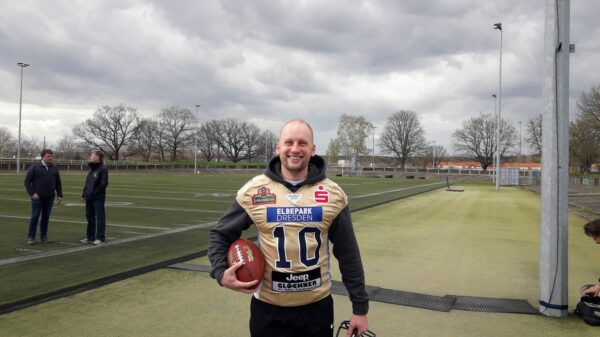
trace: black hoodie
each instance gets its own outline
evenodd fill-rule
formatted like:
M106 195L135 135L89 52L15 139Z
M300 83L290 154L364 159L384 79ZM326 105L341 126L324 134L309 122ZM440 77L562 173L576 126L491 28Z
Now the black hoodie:
M82 198L89 199L101 199L105 198L106 193L106 189L108 185L108 171L103 162L103 161L96 163L88 163L90 170L86 178L85 186L84 186L82 194Z
M365 287L364 273L357 241L353 229L349 208L346 206L333 221L329 230L329 239L333 244L333 253L339 262L340 271L342 275L342 280L347 289L353 305L353 314L364 315L368 313L368 298ZM214 229L210 230L210 241L208 251L208 256L212 265L211 276L220 283L227 265L226 257L228 249L232 242L241 237L242 231L248 229L253 223L250 217L235 200L229 209L218 222ZM267 177L285 186L293 193L303 186L316 183L325 179L325 162L320 156L314 155L309 162L307 179L297 185L293 185L283 179L281 175L281 163L279 157L273 158L264 172Z

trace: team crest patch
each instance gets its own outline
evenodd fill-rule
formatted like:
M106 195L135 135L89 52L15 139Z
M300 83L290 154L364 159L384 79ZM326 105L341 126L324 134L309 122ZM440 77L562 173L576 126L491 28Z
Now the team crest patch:
M329 201L329 192L325 190L324 186L323 185L319 185L318 188L318 190L314 192L314 202L317 203L328 203Z
M252 196L252 205L269 204L275 204L276 202L276 194L270 192L270 189L266 187L262 187L258 189L257 193Z

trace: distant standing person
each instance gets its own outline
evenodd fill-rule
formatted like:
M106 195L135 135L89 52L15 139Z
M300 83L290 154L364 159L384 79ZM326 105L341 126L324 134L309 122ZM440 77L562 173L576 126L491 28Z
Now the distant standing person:
M41 162L33 164L28 170L24 181L24 185L31 198L32 208L31 217L29 223L27 243L32 246L35 242L38 220L40 223L40 238L42 243L48 242L48 231L49 219L56 195L58 204L62 202L63 197L61 180L58 168L53 163L53 151L49 149L44 149L41 153Z
M88 165L90 170L87 176L81 199L85 203L85 207L87 222L87 236L79 242L84 243L92 243L96 245L106 244L105 229L106 225L105 212L105 205L106 189L108 185L108 171L103 161L103 153L99 151L93 151L90 156Z

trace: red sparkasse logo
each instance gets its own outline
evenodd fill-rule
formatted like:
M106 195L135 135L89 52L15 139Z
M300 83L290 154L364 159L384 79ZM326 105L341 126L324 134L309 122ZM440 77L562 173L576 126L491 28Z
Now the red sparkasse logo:
M319 184L318 188L319 189L314 192L314 201L317 203L328 203L329 199L329 192L324 189L324 186L320 185Z

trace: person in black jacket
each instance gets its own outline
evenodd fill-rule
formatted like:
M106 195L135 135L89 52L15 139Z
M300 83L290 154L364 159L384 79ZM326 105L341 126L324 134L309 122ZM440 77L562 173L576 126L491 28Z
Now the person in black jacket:
M32 210L29 225L27 243L31 245L34 244L37 228L38 220L40 223L40 238L42 243L48 242L48 229L49 219L56 194L59 205L62 201L62 187L61 180L58 168L53 163L53 151L49 149L44 149L41 153L41 162L33 164L28 170L24 182L25 187L31 198L32 206Z
M251 337L276 336L292 336L333 337L333 300L331 295L330 252L329 240L333 244L332 253L338 260L342 279L352 303L352 311L347 336L353 333L360 337L368 328L368 296L366 291L364 273L358 245L353 228L347 197L340 187L325 176L325 162L315 151L312 128L304 121L297 119L288 122L282 127L276 148L278 156L273 158L263 174L255 177L240 189L233 204L210 232L208 255L212 265L211 275L221 286L244 293L253 293L250 306L250 333ZM262 279L243 283L236 277L236 270L242 266L242 261L228 267L227 254L231 243L254 224L257 229L261 251L264 257L265 271Z
M105 205L106 189L108 185L108 171L103 162L103 153L99 151L93 151L90 156L88 165L90 170L87 176L81 199L85 203L87 224L87 236L79 242L84 243L92 243L96 245L106 244L105 229L106 225L105 212Z

